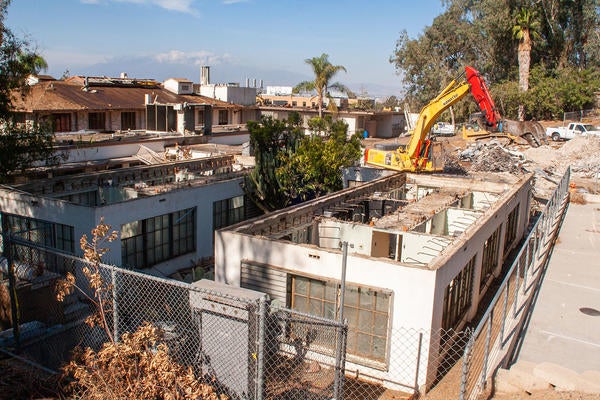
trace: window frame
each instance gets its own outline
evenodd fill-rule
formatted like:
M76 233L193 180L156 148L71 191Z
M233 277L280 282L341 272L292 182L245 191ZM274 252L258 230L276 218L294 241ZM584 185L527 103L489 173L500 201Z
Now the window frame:
M389 362L390 334L392 324L391 317L391 307L393 303L393 291L354 284L346 284L346 292L344 298L344 317L348 322L347 352L352 360L358 363L367 364L377 368L386 368ZM341 288L341 283L337 280L294 274L290 274L288 278L289 296L289 307L295 310L329 319L338 319ZM298 293L296 283L301 280L308 282L306 294ZM375 293L371 298L371 308L367 308L367 304L360 301L365 298L362 293ZM378 307L378 296L385 297L385 311ZM386 326L377 328L375 321L383 315ZM381 351L377 353L375 341L383 339L383 343L379 347ZM369 352L361 348L367 338L369 342ZM313 297L312 285L320 285L324 290L315 289ZM300 306L297 301L305 297L304 307ZM368 324L364 322L368 312L370 316ZM352 291L356 291L357 296L352 296ZM322 298L318 297L318 293L322 293ZM357 300L353 305L353 299Z
M166 261L196 251L196 206L186 209L177 211L123 224L121 228L121 257L123 265L141 269L149 268Z
M88 129L93 130L97 130L102 131L106 129L106 112L103 112L99 111L97 112L88 112Z

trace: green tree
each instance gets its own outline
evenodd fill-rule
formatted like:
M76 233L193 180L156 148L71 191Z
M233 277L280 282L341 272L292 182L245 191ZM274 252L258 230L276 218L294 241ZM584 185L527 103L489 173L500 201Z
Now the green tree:
M53 136L49 125L30 124L26 126L13 123L12 99L17 95L25 96L27 91L26 80L30 74L36 74L47 67L46 62L38 53L31 49L27 41L16 38L9 29L5 28L4 21L10 0L0 0L0 127L0 152L3 160L0 164L0 182L7 181L11 173L24 170L38 162L45 164L56 164L59 159L52 150Z
M295 152L284 155L285 163L281 163L276 173L284 191L289 198L293 199L293 204L316 198L328 193L342 189L343 184L342 175L342 168L351 166L357 163L361 155L360 134L355 134L347 138L347 124L341 120L334 121L329 115L324 118L313 118L308 123L311 134L303 138Z
M248 121L247 125L250 136L250 143L255 155L255 168L245 179L244 188L246 193L257 206L265 212L276 210L288 206L292 200L286 194L276 173L282 164L286 162L287 157L296 150L303 135L300 125L300 118L299 113L291 113L287 120L280 121L264 115L260 121Z
M244 187L247 194L265 213L303 202L342 188L342 180L341 169L355 164L361 157L360 138L358 134L347 137L347 124L342 120L335 121L329 116L322 118L314 118L308 123L311 134L305 136L300 127L300 119L298 113L291 113L287 120L281 121L275 120L270 117L263 117L260 122L253 121L248 123L251 144L254 150L256 167L246 179Z
M329 60L327 54L323 53L321 56L308 59L304 61L311 66L314 74L314 80L310 81L304 81L295 86L293 90L294 93L298 93L304 91L309 92L316 91L318 102L319 117L322 117L323 97L328 95L328 89L335 89L344 93L351 93L351 91L345 86L338 82L330 82L339 71L346 71L345 67L341 65L333 65Z
M518 40L518 59L519 81L519 88L522 92L526 92L529 88L529 78L532 46L532 42L540 38L539 32L540 28L540 24L537 19L537 15L535 11L525 8L521 8L516 16L516 22L512 29L513 36ZM522 121L525 117L524 110L524 105L520 105L518 119Z

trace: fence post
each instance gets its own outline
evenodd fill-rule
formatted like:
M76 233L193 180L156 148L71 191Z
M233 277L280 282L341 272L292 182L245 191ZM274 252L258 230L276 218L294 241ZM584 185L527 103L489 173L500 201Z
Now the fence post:
M513 318L515 318L517 314L517 304L518 300L519 284L520 268L521 264L520 257L519 257L516 268L515 285L515 292L513 306Z
M525 257L525 261L524 270L523 275L524 273L523 280L523 293L525 294L527 290L527 275L529 270L530 256L530 240L528 239L526 244L525 247L525 253L526 251Z
M460 387L459 400L465 400L466 388L468 377L470 365L470 358L474 343L475 339L474 331L472 331L471 336L468 342L464 352Z
M264 378L264 357L265 339L266 309L266 300L264 295L259 300L259 312L258 333L257 356L257 371L256 394L256 400L263 400Z
M489 359L490 345L492 333L493 309L492 309L489 315L488 320L488 329L486 334L484 358L483 362L481 378L481 384L482 388L485 387L486 378L487 372L487 368ZM516 290L519 288L517 286Z
M338 325L338 339L336 347L335 372L334 377L334 400L343 400L343 384L345 363L344 358L346 348L344 344L346 340L346 333L347 320Z
M111 268L112 292L112 296L113 318L113 338L116 344L119 342L119 322L118 305L117 292L118 294L117 285L117 277L116 270L113 265Z
M507 281L507 284L505 289L503 303L502 316L502 320L500 334L500 340L501 346L503 349L504 343L504 335L506 318L507 314L508 296L510 284L510 281Z
M419 377L419 373L420 361L422 346L423 333L421 331L419 334L418 348L417 357L416 367L415 380L415 385L414 387L415 393L419 393L419 381L418 383Z

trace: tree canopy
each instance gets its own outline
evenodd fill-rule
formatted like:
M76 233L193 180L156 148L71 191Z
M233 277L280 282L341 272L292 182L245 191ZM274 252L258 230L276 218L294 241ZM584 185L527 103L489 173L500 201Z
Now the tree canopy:
M305 135L300 125L300 116L296 113L290 113L288 119L283 121L275 120L270 117L264 117L258 122L249 120L250 143L254 150L256 167L246 179L244 187L247 194L259 208L266 212L275 210L303 202L342 188L342 180L341 169L355 164L361 156L360 137L356 134L348 138L346 133L348 125L342 120L335 121L329 116L322 118L314 118L308 122L311 135Z
M304 81L300 83L293 88L294 93L305 91L309 92L314 91L317 93L319 117L322 117L323 97L329 94L328 93L329 89L334 89L344 93L352 93L346 86L338 82L330 82L339 71L346 71L345 67L341 65L333 65L329 60L327 54L323 53L321 56L308 59L304 62L311 66L314 74L314 80L310 81Z
M417 38L410 38L405 31L400 34L390 61L401 75L407 90L407 100L413 109L417 109L436 96L447 83L466 65L472 65L481 72L493 92L495 85L503 86L518 79L519 69L518 55L519 45L523 46L522 33L536 34L530 42L530 69L537 69L539 78L543 75L551 81L555 76L572 75L593 75L600 65L600 19L598 0L543 0L539 1L519 0L443 0L444 10ZM458 107L458 113L464 115L476 110L475 104L464 102ZM518 109L511 104L504 107L510 110L508 116L516 116ZM536 118L541 118L534 109L527 109L525 113ZM597 90L600 86L597 79L588 79ZM556 105L568 105L566 99L556 99ZM593 96L586 99L587 106L592 106ZM525 97L534 95L534 92L520 95ZM513 30L519 24L519 29Z
M49 125L27 124L17 124L13 121L12 102L14 94L19 88L21 93L26 93L26 80L29 75L38 73L47 67L45 60L35 51L31 47L27 41L17 38L4 24L4 20L10 0L0 0L0 137L0 151L3 161L0 166L0 182L6 181L11 173L30 167L39 161L48 164L56 164L59 159L53 150L53 135Z

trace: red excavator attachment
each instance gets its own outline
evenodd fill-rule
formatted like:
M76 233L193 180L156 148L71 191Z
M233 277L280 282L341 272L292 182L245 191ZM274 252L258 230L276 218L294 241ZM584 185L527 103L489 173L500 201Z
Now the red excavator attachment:
M465 66L466 78L471 87L471 92L475 100L484 114L487 125L495 129L501 117L497 110L485 83L481 77L480 73L475 69L469 66Z

